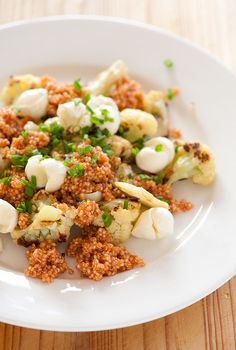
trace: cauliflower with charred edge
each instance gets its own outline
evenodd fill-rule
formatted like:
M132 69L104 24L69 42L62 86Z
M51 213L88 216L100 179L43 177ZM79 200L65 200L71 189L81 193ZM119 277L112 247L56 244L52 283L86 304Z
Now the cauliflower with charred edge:
M27 246L33 243L38 243L42 241L50 239L53 241L66 241L70 234L70 228L72 227L76 214L76 210L70 207L65 204L55 204L54 197L49 195L46 199L43 195L44 191L40 191L35 196L32 201L32 205L33 211L31 215L31 224L23 230L15 229L11 234L12 239L17 243L21 245Z
M206 145L198 143L193 143L178 141L175 142L176 147L176 151L174 159L172 163L165 169L166 177L168 180L167 184L170 185L179 180L191 178L194 183L202 185L208 185L214 181L215 175L215 162L214 157L209 147Z
M96 218L94 224L98 226L104 227L105 226L107 230L111 235L114 243L120 243L126 241L130 237L134 224L138 217L140 213L141 204L137 202L133 201L129 201L121 199L117 199L103 204L101 208L102 210L102 214Z

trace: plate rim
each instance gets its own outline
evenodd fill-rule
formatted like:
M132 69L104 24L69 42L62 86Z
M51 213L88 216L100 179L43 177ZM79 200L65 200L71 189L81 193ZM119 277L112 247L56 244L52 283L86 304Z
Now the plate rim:
M236 73L230 68L218 57L207 49L202 47L199 45L192 42L191 41L172 32L154 25L148 24L142 21L132 20L121 17L104 16L94 15L58 15L56 16L51 16L37 17L32 19L16 21L0 25L0 31L4 31L6 29L10 29L15 27L32 25L45 22L56 22L72 20L102 22L122 24L134 27L142 28L149 31L153 31L182 43L200 52L215 62L236 80ZM76 331L94 331L114 329L131 326L147 322L169 315L191 305L205 297L220 287L232 278L236 273L236 265L229 273L222 278L220 282L218 281L212 286L203 292L200 293L198 297L190 298L187 301L180 303L176 306L169 309L164 312L157 313L155 312L150 316L144 317L136 321L131 322L127 325L125 321L116 324L104 326L82 327L84 326L73 327L59 326L53 327L37 324L37 321L30 322L20 321L15 321L10 318L0 316L1 321L7 323L14 325L36 329L45 330L69 332Z

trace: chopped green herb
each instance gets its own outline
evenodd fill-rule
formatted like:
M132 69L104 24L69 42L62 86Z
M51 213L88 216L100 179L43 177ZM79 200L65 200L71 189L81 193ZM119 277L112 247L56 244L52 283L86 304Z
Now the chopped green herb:
M119 181L123 182L127 182L129 181L125 178L124 178Z
M7 176L9 177L4 177L0 179L0 182L5 185L9 184L10 180L11 182L12 176Z
M140 174L139 176L141 180L151 180L151 177L145 174Z
M140 149L136 147L135 147L133 149L132 147L131 153L133 157L134 155L134 157L139 153Z
M172 60L170 59L165 59L163 62L167 69L168 68L172 68L174 64Z
M102 151L108 155L106 156L112 156L113 154L113 152L110 146L111 145L106 145L108 144L104 145L102 148Z
M170 201L162 196L156 196L156 198L169 204Z
M101 113L104 117L104 121L107 122L105 121L110 122L114 122L114 118L110 117L110 114L108 110L104 109L103 110L102 108Z
M157 152L161 152L163 149L163 145L161 144L157 144L155 147L155 151Z
M49 131L51 135L56 137L58 138L62 138L64 130L63 126L57 123L58 122L55 122L51 123L49 127Z
M108 228L112 223L113 219L112 215L108 212L104 212L102 215L102 218L105 228Z
M97 163L98 157L97 155L93 155L91 158L91 162L94 164Z
M21 156L16 154L12 154L11 157L12 165L15 167L22 167L24 168L26 166L28 159L29 158L25 156Z
M133 143L133 147L139 149L137 150L141 150L144 146L144 143L146 140L142 138L140 139L139 139Z
M129 201L127 200L125 200L123 205L123 209L129 210L128 209Z
M165 176L165 173L163 172L153 178L152 180L157 184L161 184Z
M40 124L39 126L39 130L43 132L49 132L49 126L48 126L44 124Z
M76 150L76 144L69 142L65 140L63 141L64 145L64 150L66 154L73 152L77 151Z
M178 144L175 148L175 153L177 153L179 149L180 146Z
M90 152L92 151L93 147L94 146L89 145L85 145L87 146L81 147L80 146L79 150L80 155L85 155Z
M74 101L74 105L77 106L81 103L81 99L80 98L76 98L72 101Z
M123 127L120 126L118 130L118 134L123 137L125 135L125 131Z
M90 118L91 123L95 124L96 125L100 125L104 124L104 120L103 120L99 118L94 115L91 115Z
M68 158L66 158L63 163L64 163L65 166L68 166L70 164L71 160Z
M74 166L74 167L69 169L68 172L70 175L71 176L73 177L78 176L82 176L84 172L84 168L82 163L80 163Z
M31 201L25 201L21 202L19 206L15 209L19 212L27 212L31 214L32 212L32 205Z
M82 86L80 82L81 79L78 79L73 82L73 86L77 93L78 91L78 93L82 90Z
M25 193L28 197L32 197L34 194L36 190L37 186L37 181L36 176L31 176L31 181L25 180L27 179L22 179L21 182L25 187Z
M129 179L133 178L135 176L131 173L129 173L128 176Z
M174 97L174 93L173 89L169 88L167 91L166 96L168 100L172 100Z
M91 127L87 126L85 127L84 127L80 130L80 134L79 132L81 138L84 139L88 138L88 135L91 130Z
M51 158L49 155L45 155L41 157L43 158L40 159L40 162L46 159Z
M29 134L26 130L24 130L21 132L21 136L24 138L27 138Z
M91 98L91 94L86 94L85 96L84 94L83 100L84 104L87 104L88 102Z

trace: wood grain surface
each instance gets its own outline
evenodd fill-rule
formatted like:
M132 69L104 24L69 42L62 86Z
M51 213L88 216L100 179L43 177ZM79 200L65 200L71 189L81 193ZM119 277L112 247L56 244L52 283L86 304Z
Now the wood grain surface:
M76 333L48 332L29 329L4 324L0 324L0 350L68 350L72 349L91 350L202 350L236 350L236 277L208 297L181 311L161 319L141 325L115 330L98 332ZM139 20L159 26L174 32L208 49L224 61L226 65L236 71L236 0L84 0L0 0L0 24L12 21L42 16L66 14L92 14L124 17Z

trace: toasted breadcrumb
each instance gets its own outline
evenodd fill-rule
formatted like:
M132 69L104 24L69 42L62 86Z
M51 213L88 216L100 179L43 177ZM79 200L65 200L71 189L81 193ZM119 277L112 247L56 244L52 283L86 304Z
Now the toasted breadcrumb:
M14 137L18 136L23 128L22 122L11 109L6 107L7 108L0 108L0 138L6 138L10 140Z
M55 116L57 111L58 105L61 104L68 102L81 95L76 92L71 84L64 84L60 83L53 78L49 76L43 76L41 79L41 84L43 88L47 89L48 93L48 103L47 114L51 116Z
M75 256L77 262L76 266L83 278L88 278L97 281L101 280L105 276L111 276L123 271L129 270L139 266L144 266L144 261L140 258L134 255L131 255L125 247L121 245L114 245L111 241L111 237L104 228L95 229L90 227L89 228L86 236L79 236L72 240L67 250L67 254L70 256Z
M93 201L86 201L86 202L81 204L77 209L77 214L75 218L74 223L82 228L85 226L87 226L93 224L93 223L96 218L100 213L101 212L97 203Z
M191 210L193 206L191 202L184 200L178 200L174 199L172 192L171 187L166 184L156 184L154 181L150 180L143 180L138 176L134 177L136 178L130 180L129 182L135 185L135 186L142 187L151 193L155 196L162 200L166 200L170 206L170 211L173 213L177 213L182 211L185 212Z
M5 200L11 204L15 207L17 207L25 198L25 187L21 182L24 177L25 179L25 172L20 170L12 170L8 172L8 176L11 176L11 179L8 184L4 184L0 182L0 198Z
M173 129L169 129L168 134L168 136L169 138L174 140L177 139L181 138L182 135L180 130L175 128L171 128Z
M29 152L35 149L39 149L47 146L50 140L50 139L47 133L36 131L29 131L28 136L26 137L21 136L21 135L16 138L13 138L10 148L10 154L27 155L29 154Z
M65 259L62 255L56 248L56 244L50 240L48 240L40 243L38 247L34 244L31 245L26 253L27 260L28 258L29 265L25 271L26 276L40 279L44 282L49 283L53 281L59 275L63 273L68 270L68 266Z
M136 81L128 79L129 78L122 78L116 82L111 89L109 96L114 100L120 110L127 108L143 109L143 93L141 89L141 87Z
M30 220L31 222L30 215L29 213L19 213L18 218L18 225L20 229L24 229L30 225Z

